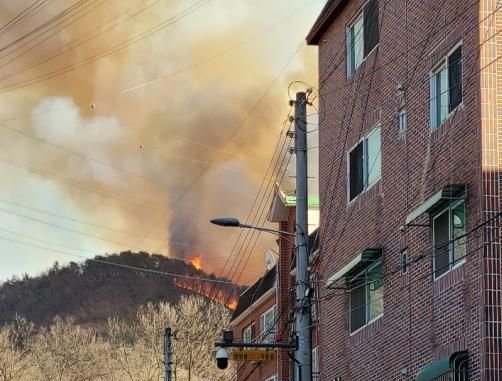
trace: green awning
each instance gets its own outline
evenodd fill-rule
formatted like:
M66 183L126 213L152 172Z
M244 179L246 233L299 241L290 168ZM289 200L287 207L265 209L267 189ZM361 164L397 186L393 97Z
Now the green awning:
M465 184L452 184L445 187L440 191L428 199L415 209L407 216L406 221L406 225L408 225L424 214L440 208L456 200L464 199L466 195L466 188Z
M427 366L419 371L416 377L415 381L431 381L438 377L439 377L450 371L450 356L447 356Z
M467 352L463 351L464 352L457 352L451 355L444 357L437 361L430 364L419 371L414 381L430 381L439 380L444 376L452 373L453 372L466 372Z
M382 248L369 248L364 250L343 267L327 280L326 287L330 287L332 285L338 280L342 278L357 274L365 267L382 256Z

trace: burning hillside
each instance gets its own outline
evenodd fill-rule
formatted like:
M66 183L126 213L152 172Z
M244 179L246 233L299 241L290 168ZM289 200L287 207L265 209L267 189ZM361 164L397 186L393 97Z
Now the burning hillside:
M123 252L123 253L95 258L100 262L89 260L81 264L72 262L64 267L56 263L45 273L40 276L9 280L0 286L0 325L11 320L17 315L25 317L29 320L41 325L50 324L55 316L72 317L78 324L98 326L105 323L108 318L116 316L125 319L131 319L135 317L138 307L147 303L164 301L174 303L182 296L195 293L231 307L233 294L220 291L216 295L211 294L211 280L217 280L212 276L182 261L170 259L160 255L151 255L144 253ZM179 278L161 274L180 274ZM187 275L194 278L188 279L182 277ZM134 269L146 269L144 271Z

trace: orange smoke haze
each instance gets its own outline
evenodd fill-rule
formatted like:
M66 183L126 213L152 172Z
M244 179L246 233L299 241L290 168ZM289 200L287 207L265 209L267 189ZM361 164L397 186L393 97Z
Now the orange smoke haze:
M161 253L187 260L197 269L201 269L201 257L190 258L190 254L204 249L204 270L217 273L233 247L238 231L214 227L207 222L211 217L229 215L244 219L249 211L275 147L280 129L289 109L286 88L292 79L315 82L315 49L303 48L290 60L324 3L301 0L207 2L198 8L197 2L177 0L111 0L85 1L51 0L1 32L0 41L0 171L10 182L3 187L0 197L29 207L64 215L67 219L37 213L37 219L83 232L79 234L35 221L26 221L10 215L2 217L46 240L78 247L80 256L129 249ZM3 26L30 5L25 1L11 1L0 4L0 22ZM263 271L265 262L261 260L250 262L239 282L248 283ZM69 259L43 251L33 254L33 261ZM255 249L261 252L274 243L274 237L265 237ZM34 31L49 20L55 20L48 26ZM44 270L45 262L36 262ZM18 273L29 271L20 267Z

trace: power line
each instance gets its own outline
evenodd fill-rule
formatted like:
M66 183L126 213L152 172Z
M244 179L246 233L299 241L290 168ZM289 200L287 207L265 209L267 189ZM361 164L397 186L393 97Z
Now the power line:
M125 40L106 50L93 56L91 56L67 66L49 72L37 77L32 78L27 81L4 87L0 89L0 93L10 91L31 85L57 77L94 62L113 54L129 46L150 36L155 33L164 29L176 23L203 6L212 0L199 0L198 2L186 8L182 11L159 24L129 39Z
M0 53L7 50L35 34L41 31L50 26L57 21L64 20L66 16L71 14L74 10L78 10L80 7L87 6L91 5L97 1L103 1L101 0L79 0L79 1L60 12L45 22L36 27L30 31L19 37L13 41L1 47L0 48Z
M63 184L72 186L94 194L121 202L149 212L153 212L157 214L165 213L157 207L143 204L133 199L131 199L119 193L102 191L94 187L90 187L74 180L49 173L39 169L15 163L5 158L0 157L0 162L4 164L23 171L35 174L45 179L49 179Z
M267 206L269 198L273 191L273 182L278 179L282 167L286 171L288 167L284 167L284 161L287 155L287 148L291 142L291 138L286 137L283 142L278 154L277 158L273 167L269 167L270 171L270 177L268 174L268 169L266 172L254 203L248 216L245 221L246 224L257 225L261 224L260 220L263 212ZM232 279L237 272L245 256L245 253L251 243L251 241L257 232L251 228L244 233L244 238L237 252L234 251L237 248L239 239L242 235L242 229L229 257L234 259L234 260L229 269L226 277ZM254 217L250 219L252 211L256 205L256 211ZM225 271L226 263L221 271L221 275ZM259 237L257 233L255 240L255 244ZM260 209L261 209L261 213L259 214ZM248 257L251 253L251 250Z
M0 28L0 33L4 34L6 30L7 30L22 22L25 19L36 13L37 9L38 9L55 0L35 0L32 4L16 15L16 16L1 27Z
M282 66L277 74L260 95L246 115L240 123L233 129L223 145L222 148L226 148L241 129L242 129L251 117L254 112L269 93L285 71L304 44L302 41L292 55L287 59L286 63ZM186 196L193 187L198 183L205 173L209 166L205 166L207 167L199 173L179 197L176 198L172 204L179 207ZM145 233L146 238L162 220L164 218L159 218ZM214 155L210 162L211 163L216 159L217 155Z
M30 247L44 250L55 253L61 254L72 257L83 259L87 261L118 267L136 271L146 272L160 275L188 279L196 280L205 282L225 284L226 283L233 283L229 280L217 279L213 279L187 275L174 273L170 272L164 272L156 270L151 269L132 266L111 262L104 260L88 258L84 256L79 255L60 250L47 248L47 247L32 244L9 238L0 236L0 240L2 240Z
M82 224L101 229L106 230L113 232L123 234L132 237L141 237L140 234L112 227L78 219L49 211L37 208L16 202L10 201L11 200L0 199L0 203L4 203L10 205L39 213L63 219L70 221L75 223ZM202 249L202 247L186 243L173 241L169 241L169 245L189 247ZM165 241L165 239L152 238L148 238L149 240L156 241ZM211 258L215 258L212 255Z
M122 16L127 13L137 5L143 3L147 0L140 0L124 12L114 17L111 21L115 21L115 23L109 28L100 27L96 28L99 32L93 35L94 36L76 44L67 44L71 46L60 50L55 54L49 55L23 68L4 77L0 78L0 82L19 75L33 68L51 60L95 38L103 34L107 31L141 13L160 1L161 0L156 0L142 8L138 11L126 18L122 20L117 21ZM2 65L3 68L20 57L31 51L39 45L49 39L57 33L79 20L88 14L90 12L86 12L73 20L70 24L66 25L61 29L39 41L34 45L9 60ZM36 37L23 45L24 46L41 36L37 35ZM1 60L14 52L10 52L0 58ZM94 9L89 10L93 11Z

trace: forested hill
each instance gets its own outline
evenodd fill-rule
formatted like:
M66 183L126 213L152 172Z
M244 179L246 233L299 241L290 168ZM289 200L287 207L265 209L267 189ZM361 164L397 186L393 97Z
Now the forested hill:
M80 264L73 262L63 267L55 263L52 268L42 275L35 277L14 278L0 285L0 325L12 320L17 314L37 324L45 325L53 321L54 317L73 317L78 325L101 326L109 317L116 316L126 320L132 319L140 306L152 302L164 301L176 303L182 295L195 294L181 286L175 277L163 275L154 272L172 273L214 279L214 275L207 274L182 261L145 253L122 252L118 254L97 257ZM152 272L135 270L130 267L154 270ZM122 266L111 265L100 261L111 262ZM206 287L210 282L204 282Z

